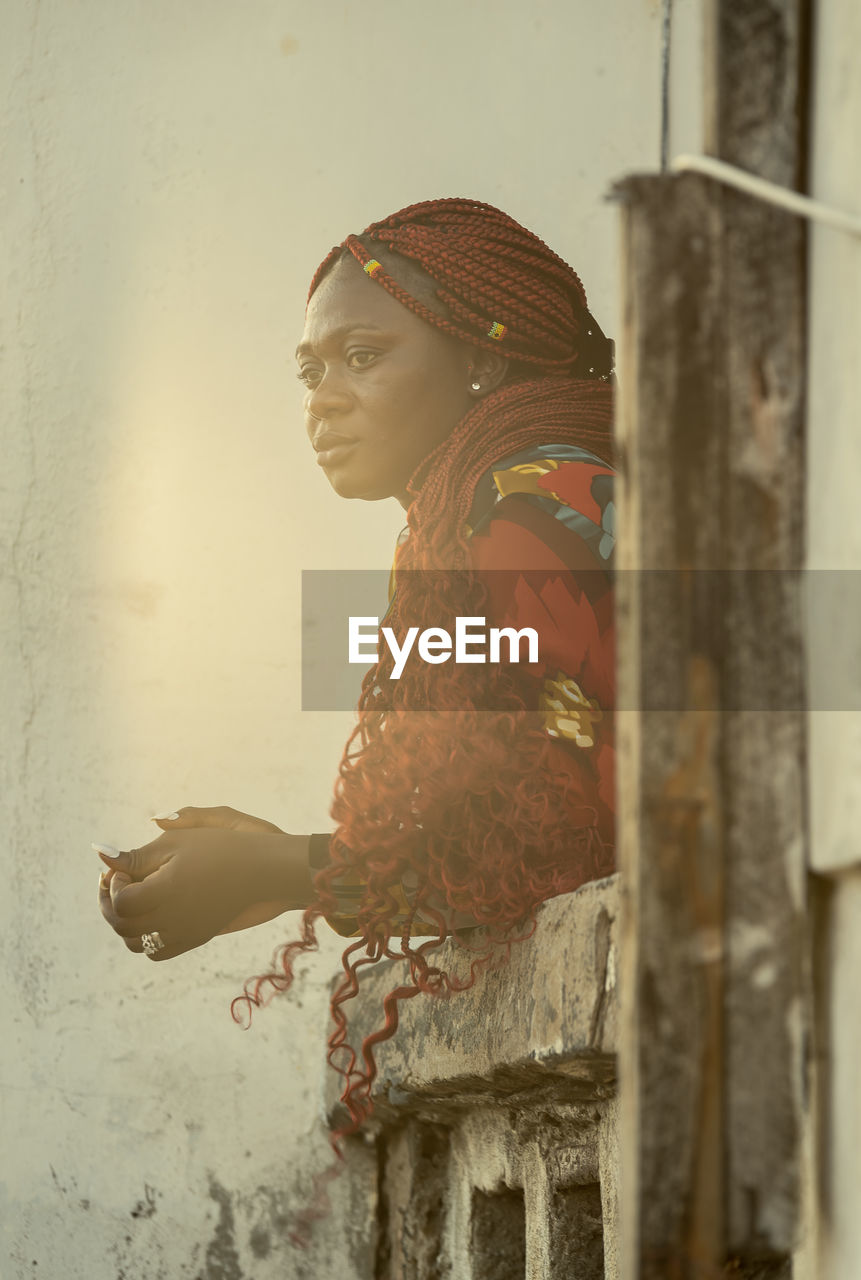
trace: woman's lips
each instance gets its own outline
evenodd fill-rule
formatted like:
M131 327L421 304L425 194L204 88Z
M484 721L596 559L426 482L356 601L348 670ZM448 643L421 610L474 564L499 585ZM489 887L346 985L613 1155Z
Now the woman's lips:
M338 462L352 450L358 442L353 438L345 437L335 432L325 431L312 440L312 445L317 455L316 462L323 467Z
M321 449L317 449L317 455L316 460L317 464L323 467L339 463L345 457L355 448L357 441L345 441L338 443L333 443Z

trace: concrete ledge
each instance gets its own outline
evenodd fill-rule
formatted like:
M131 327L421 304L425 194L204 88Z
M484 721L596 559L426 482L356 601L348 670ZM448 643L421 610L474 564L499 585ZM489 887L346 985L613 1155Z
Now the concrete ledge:
M614 1090L618 1023L616 978L617 876L588 884L572 894L550 900L541 907L535 936L512 947L511 960L498 970L480 976L474 988L446 999L421 996L400 1005L400 1024L394 1039L377 1046L378 1075L372 1090L379 1120L386 1121L405 1110L417 1110L432 1119L485 1098L496 1101L528 1093L530 1101L585 1101L609 1096ZM360 993L349 1005L350 1041L358 1051L363 1038L382 1025L382 998L403 980L404 966L391 960L362 975ZM449 941L436 953L440 965L451 971L466 972L468 954ZM338 1078L328 1072L326 1107L333 1124L344 1119Z

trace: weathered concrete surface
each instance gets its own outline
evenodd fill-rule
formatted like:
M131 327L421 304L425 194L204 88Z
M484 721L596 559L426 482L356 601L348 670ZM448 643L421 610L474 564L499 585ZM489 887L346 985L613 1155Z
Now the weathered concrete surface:
M618 1273L618 1155L615 1101L573 1104L532 1102L523 1094L515 1101L503 1098L471 1105L440 1124L409 1112L379 1134L381 1185L377 1274L386 1280L505 1280L527 1276L532 1280L616 1280Z
M485 1274L476 1232L477 1209L487 1215L507 1198L506 1213L522 1216L525 1271L530 1280L567 1280L572 1274L587 1280L617 1280L616 1244L618 1165L615 1102L533 1105L521 1097L516 1105L500 1102L471 1108L452 1124L447 1202L444 1207L441 1253L457 1280L479 1280Z
M617 1043L616 956L614 929L618 907L617 877L611 877L542 904L534 937L512 946L509 962L482 976L470 990L442 999L423 995L400 1005L400 1025L394 1038L376 1047L378 1074L372 1091L375 1102L399 1108L432 1096L442 1102L468 1096L471 1100L515 1097L524 1090L590 1097L612 1094ZM359 995L348 1010L354 1047L381 1025L382 998L401 981L404 966L391 960L363 974ZM434 963L456 972L463 971L466 953L449 940L435 954ZM327 1084L327 1110L338 1116L339 1083L333 1072Z
M813 869L827 873L861 865L861 666L857 638L861 629L861 520L858 502L858 478L861 474L861 434L858 430L861 389L861 239L813 222L810 227L810 338L808 392L807 521L809 706L811 852ZM857 66L857 50L861 41L861 8L852 0L834 0L816 7L811 193L819 200L848 211L861 212L861 168L858 163L857 123L861 116L861 81Z
M809 1231L796 1280L840 1280L861 1275L861 1219L857 1210L861 1179L861 1114L858 976L861 959L861 667L858 648L861 619L861 513L857 483L861 474L861 360L861 239L813 222L810 226L807 507L808 618L810 827L812 867L823 876L817 932L817 1000L819 1007L819 1042L814 1062L816 1132L809 1144ZM840 209L861 213L861 168L858 163L858 122L861 117L861 90L857 54L861 38L861 10L855 0L834 0L813 7L815 18L810 183L811 195Z
M463 192L499 203L582 270L596 314L609 333L616 327L616 217L602 197L619 173L657 162L659 7L614 0L586 9L566 1L439 6L372 4L395 83L364 56L369 7L191 0L181 6L88 0L7 0L0 43L4 121L3 204L9 250L0 264L0 324L3 328L0 627L0 827L3 833L0 938L6 979L0 992L3 1188L0 1270L4 1280L46 1274L72 1280L361 1275L355 1241L368 1216L338 1183L329 1254L296 1257L284 1227L328 1155L320 1102L328 983L342 944L333 937L303 984L242 1035L229 1020L227 1001L295 929L295 919L229 939L157 968L125 952L96 915L93 840L142 843L153 835L147 816L183 804L230 803L298 830L324 830L338 758L351 718L303 713L298 706L300 569L387 567L403 514L397 505L341 502L311 459L290 364L310 275L333 242L414 199ZM347 120L386 120L383 163L372 164ZM559 121L589 121L599 113L603 129L579 128L560 164ZM472 145L452 146L468 122Z
M816 1196L813 1202L818 1213L816 1248L799 1280L839 1280L861 1274L861 1217L858 1212L858 1188L861 1177L861 1092L859 1088L859 1063L861 1059L861 1023L858 1016L858 975L861 970L861 868L843 874L830 888L820 923L822 933L818 996L822 1004L822 1041L818 1066L821 1113L819 1138L822 1144L818 1162Z
M617 1280L618 1156L615 1089L615 1055L618 1033L615 924L618 905L618 879L612 877L543 904L534 937L513 946L508 963L479 977L475 987L445 999L421 996L403 1004L397 1036L377 1048L378 1075L372 1092L377 1107L370 1127L376 1132L381 1167L377 1274L389 1280L543 1280ZM382 998L401 980L402 964L389 961L366 974L351 1012L353 1044L378 1027ZM450 971L462 971L465 952L450 940L436 953L434 962ZM334 1075L327 1087L327 1107L333 1123L343 1119Z

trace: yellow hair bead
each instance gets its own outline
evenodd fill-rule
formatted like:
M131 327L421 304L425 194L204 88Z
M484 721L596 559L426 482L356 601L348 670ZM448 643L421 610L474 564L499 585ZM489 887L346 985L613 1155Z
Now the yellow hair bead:
M501 340L506 332L506 326L498 322L493 322L487 336L496 340Z
M366 263L364 265L364 270L369 276L373 277L376 272L381 269L381 263L375 259L371 259Z

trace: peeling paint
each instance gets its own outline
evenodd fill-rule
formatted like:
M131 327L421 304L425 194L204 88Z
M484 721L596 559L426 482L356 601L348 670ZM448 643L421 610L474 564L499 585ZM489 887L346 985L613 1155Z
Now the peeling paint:
M255 1257L262 1259L268 1257L272 1249L271 1238L268 1231L259 1225L252 1229L249 1240L250 1246Z
M255 1212L256 1220L250 1234L249 1244L255 1256L261 1258L268 1257L273 1250L288 1245L291 1238L291 1219L289 1197L285 1189L271 1186L259 1186L248 1207L251 1212Z
M209 1178L209 1197L219 1206L219 1218L212 1238L207 1246L204 1271L198 1274L197 1280L246 1280L241 1267L235 1241L235 1220L230 1193L210 1173Z

